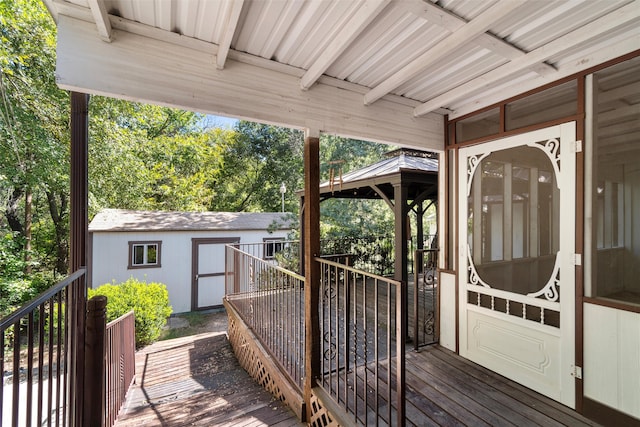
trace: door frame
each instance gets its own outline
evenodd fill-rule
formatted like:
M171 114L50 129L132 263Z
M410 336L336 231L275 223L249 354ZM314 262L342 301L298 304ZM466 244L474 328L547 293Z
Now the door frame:
M556 399L564 404L573 407L582 399L576 392L575 362L578 349L576 345L576 297L577 287L576 267L579 263L579 258L575 254L577 234L575 225L576 211L576 196L578 189L576 170L577 165L576 152L577 123L573 121L561 124L497 139L475 145L460 147L456 156L457 180L456 186L458 211L456 244L458 248L458 296L457 300L458 342L459 353L471 359L467 346L468 298L467 285L469 276L467 255L467 184L474 176L468 177L468 161L473 157L473 161L479 164L483 157L493 152L519 146L534 146L543 150L553 163L553 147L543 147L538 144L532 145L526 142L541 141L548 139L560 138L561 149L554 167L558 166L556 172L559 185L565 202L560 213L561 247L559 262L562 267L563 276L572 286L560 286L561 301L559 337L560 357L559 385L562 397ZM571 242L562 244L566 236L570 236Z
M199 269L199 245L204 244L236 244L240 242L240 237L210 237L206 238L191 238L192 244L191 258L192 262L191 271L191 311L200 311L218 307L218 305L199 307L198 302L199 293L198 290L198 279L200 276L198 273ZM208 273L201 276L206 277L224 276L225 272L224 270L220 273ZM226 269L226 263L223 263Z

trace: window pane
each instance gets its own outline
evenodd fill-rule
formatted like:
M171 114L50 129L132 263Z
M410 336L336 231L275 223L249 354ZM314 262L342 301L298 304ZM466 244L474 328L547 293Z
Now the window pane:
M505 126L507 131L531 125L542 123L564 117L575 115L577 112L577 86L576 79L568 82L512 102L506 105L505 118Z
M144 264L144 245L134 245L133 248L133 265L140 265Z
M474 173L468 202L469 210L469 242L474 266L480 278L491 287L523 294L535 292L544 287L551 278L559 245L558 233L559 215L559 195L551 161L541 149L530 147L517 147L491 153L482 160Z
M456 141L457 143L468 141L486 136L498 134L500 130L500 112L499 108L495 108L488 111L474 115L468 118L461 120L456 123Z
M156 264L157 262L157 245L155 244L151 244L147 246L147 264Z
M640 115L637 110L640 105L640 57L608 68L594 74L595 98L597 102L592 153L586 153L591 156L593 170L590 184L592 204L586 208L591 210L592 226L587 235L591 252L590 276L587 280L587 295L607 298L634 304L640 304L640 136Z

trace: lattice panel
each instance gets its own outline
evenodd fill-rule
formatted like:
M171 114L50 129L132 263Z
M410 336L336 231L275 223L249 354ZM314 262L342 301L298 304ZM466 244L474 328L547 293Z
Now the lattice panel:
M229 316L228 321L228 328L229 340L238 360L240 364L247 372L254 379L275 397L292 407L292 402L288 402L285 395L283 394L273 376L261 359L259 354L249 342L238 326L238 322L233 316Z
M332 419L329 413L322 405L320 401L314 393L312 393L311 400L311 419L308 426L315 427L337 427L340 425Z

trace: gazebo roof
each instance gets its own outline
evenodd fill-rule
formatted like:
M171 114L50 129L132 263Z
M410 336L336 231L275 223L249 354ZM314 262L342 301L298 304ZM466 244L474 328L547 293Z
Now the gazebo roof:
M414 200L419 197L423 199L437 199L438 160L430 153L414 150L401 149L388 153L389 157L369 166L350 172L339 178L334 178L333 186L329 181L320 184L320 193L323 198L351 198L374 199L383 198L394 199L394 186L405 185L408 189L408 200Z

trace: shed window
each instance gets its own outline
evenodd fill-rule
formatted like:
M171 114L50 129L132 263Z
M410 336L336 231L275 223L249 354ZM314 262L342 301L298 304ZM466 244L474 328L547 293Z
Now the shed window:
M145 241L141 242L129 242L129 268L145 268L160 267L161 241Z
M272 238L268 239L264 239L264 259L274 259L276 253L281 252L283 248L283 240L285 239L279 238Z

